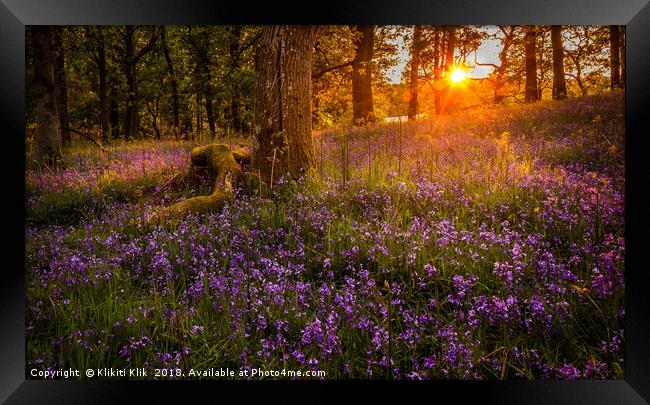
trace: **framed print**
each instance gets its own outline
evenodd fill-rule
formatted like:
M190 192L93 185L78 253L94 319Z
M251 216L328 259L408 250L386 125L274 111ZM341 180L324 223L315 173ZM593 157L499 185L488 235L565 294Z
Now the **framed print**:
M329 4L317 13L287 14L286 7L268 3L257 8L221 2L45 2L4 0L0 7L2 108L7 157L2 163L8 188L2 203L7 219L2 290L3 370L0 397L8 403L126 401L137 392L167 400L177 388L267 398L327 398L345 388L348 399L369 400L438 393L466 402L523 403L646 403L650 398L649 302L644 283L648 217L645 121L648 97L650 7L642 0L624 3L574 1L423 4L418 2Z

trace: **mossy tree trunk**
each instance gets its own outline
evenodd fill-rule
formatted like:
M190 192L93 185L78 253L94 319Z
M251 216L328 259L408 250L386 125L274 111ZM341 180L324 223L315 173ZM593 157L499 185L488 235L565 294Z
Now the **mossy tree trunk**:
M261 181L269 187L273 186L281 176L286 175L293 180L307 172L311 172L315 166L315 157L311 129L311 68L312 50L316 26L263 26L255 59L256 75L254 91L255 96L254 117L254 140L252 166L254 172L259 171Z
M205 146L194 148L191 153L192 171L198 170L207 172L207 174L214 178L214 188L210 195L194 197L161 209L156 212L151 219L155 221L189 212L198 213L208 213L218 211L232 195L236 188L243 185L244 190L258 190L260 181L254 176L242 170L242 164L249 164L251 157L247 151L241 148L231 151L230 146L226 144L211 144Z

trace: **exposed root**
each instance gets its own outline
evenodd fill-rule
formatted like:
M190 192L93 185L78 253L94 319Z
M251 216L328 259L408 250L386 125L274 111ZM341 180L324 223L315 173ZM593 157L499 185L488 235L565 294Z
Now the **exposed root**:
M197 213L208 213L215 212L221 209L230 196L229 194L217 189L211 195L205 196L199 196L188 199L160 209L152 216L151 221L155 221L160 220L174 216L178 216L188 212Z
M211 195L194 197L157 210L148 221L156 221L190 212L195 213L208 213L218 211L233 194L233 190L240 185L246 190L252 192L259 189L259 178L251 173L243 173L241 165L250 162L251 154L245 149L240 147L231 152L229 144L211 144L205 146L194 148L191 153L192 169L207 170L215 179L215 185Z

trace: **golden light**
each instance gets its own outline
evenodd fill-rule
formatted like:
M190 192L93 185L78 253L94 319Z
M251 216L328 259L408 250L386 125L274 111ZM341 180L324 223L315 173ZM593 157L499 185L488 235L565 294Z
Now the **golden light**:
M450 80L455 83L459 83L466 79L466 73L463 69L459 68L455 68L452 72L450 76Z

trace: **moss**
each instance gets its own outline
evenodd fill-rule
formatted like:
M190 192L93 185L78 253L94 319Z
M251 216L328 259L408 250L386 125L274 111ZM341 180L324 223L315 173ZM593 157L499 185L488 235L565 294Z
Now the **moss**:
M215 212L221 209L229 197L229 195L221 190L217 189L210 195L193 197L183 201L178 202L170 206L162 208L155 213L149 220L153 222L175 216L190 212L195 213L203 213L203 214Z
M211 195L191 198L161 209L152 216L153 221L188 212L199 213L207 213L219 210L231 195L231 191L243 180L245 186L248 190L248 176L243 175L240 164L236 161L235 156L242 158L250 156L244 149L240 148L234 152L230 151L230 146L226 144L212 144L195 148L191 152L192 166L207 169L215 178L215 186Z
M195 148L191 151L191 160L193 165L199 167L206 168L210 171L215 174L225 169L235 169L239 170L240 168L234 157L229 145L225 144L212 144Z
M250 164L251 160L251 153L245 148L241 147L237 147L232 153L235 160L236 161L241 164Z

